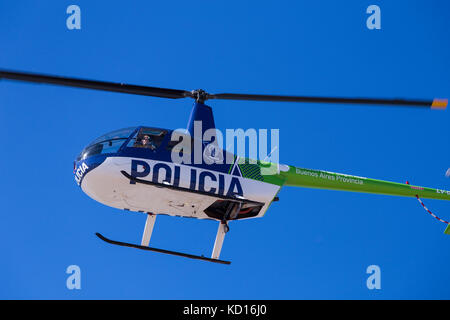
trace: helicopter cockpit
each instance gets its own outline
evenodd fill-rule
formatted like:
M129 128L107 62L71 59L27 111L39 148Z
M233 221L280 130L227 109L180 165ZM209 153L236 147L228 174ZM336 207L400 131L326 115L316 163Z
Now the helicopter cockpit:
M120 148L123 144L136 129L138 127L128 127L130 128L119 129L103 135L92 142L80 153L76 160L79 161L95 155L110 153L116 153Z
M132 127L116 130L99 137L86 146L78 156L74 162L74 169L75 179L78 185L81 185L84 175L104 162L109 157L137 157L144 158L161 157L161 153L158 153L169 130L153 128L138 126L140 127ZM166 150L164 149L163 157L170 153Z
M123 147L130 148L143 148L152 151L156 151L156 149L160 147L167 133L167 130L144 127L128 127L130 128L119 129L103 135L93 141L86 147L82 151L77 158L76 161L84 160L92 156L104 154L113 154L119 152ZM129 142L124 146L125 141Z

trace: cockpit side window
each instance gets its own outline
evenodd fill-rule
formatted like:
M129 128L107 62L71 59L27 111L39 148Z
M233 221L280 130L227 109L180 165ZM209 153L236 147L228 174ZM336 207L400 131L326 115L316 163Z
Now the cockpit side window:
M157 129L153 128L141 128L135 137L132 138L128 144L128 147L141 148L152 150L156 150L162 143L167 132L166 130Z

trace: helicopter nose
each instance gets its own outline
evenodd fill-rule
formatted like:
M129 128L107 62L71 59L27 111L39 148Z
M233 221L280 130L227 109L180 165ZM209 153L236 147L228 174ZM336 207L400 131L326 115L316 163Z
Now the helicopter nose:
M121 191L125 180L117 163L117 159L112 156L95 156L90 158L76 162L75 167L75 180L82 190L85 193L91 198L103 204L121 209L128 208L124 201ZM124 184L129 185L129 182Z
M74 167L73 171L74 175L74 178L78 186L81 186L82 181L84 180L87 174L96 168L100 165L106 160L107 156L103 155L98 155L89 157L85 158L82 158L78 157L74 162Z
M75 180L78 186L81 186L81 183L85 175L86 174L87 174L91 167L86 163L88 161L76 161L75 159L74 163L74 167L73 172Z

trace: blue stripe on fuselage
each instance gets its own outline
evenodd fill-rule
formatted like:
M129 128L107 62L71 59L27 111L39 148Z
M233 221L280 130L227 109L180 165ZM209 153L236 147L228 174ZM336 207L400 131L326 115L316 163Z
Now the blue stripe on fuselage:
M110 156L114 156L116 155L106 154L102 154L98 155L95 155L87 158L83 160L77 161L74 163L76 164L74 172L74 177L77 184L81 187L82 180L83 180L87 173L97 167L101 164Z

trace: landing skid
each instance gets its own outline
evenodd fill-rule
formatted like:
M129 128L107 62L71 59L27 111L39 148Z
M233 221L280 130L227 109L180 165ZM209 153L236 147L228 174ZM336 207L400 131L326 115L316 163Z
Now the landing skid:
M209 258L202 256L200 256L184 253L173 251L145 246L134 244L116 241L109 239L98 233L95 234L102 240L110 244L122 246L151 251L167 254L184 257L193 259L202 260L215 263L226 264L228 265L232 263L231 262L217 259Z

